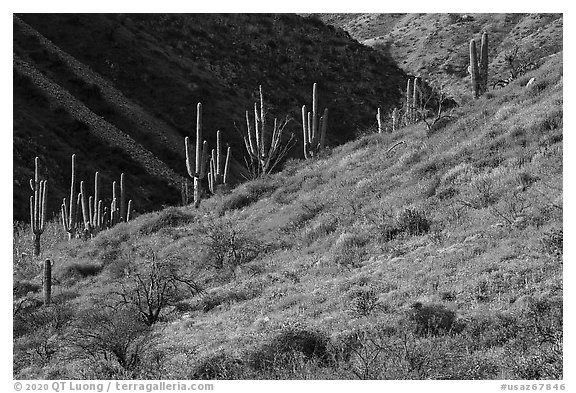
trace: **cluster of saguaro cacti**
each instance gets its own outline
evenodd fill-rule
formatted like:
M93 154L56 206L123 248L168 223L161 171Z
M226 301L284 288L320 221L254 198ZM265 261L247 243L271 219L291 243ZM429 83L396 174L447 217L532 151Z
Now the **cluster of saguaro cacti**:
M488 34L484 31L481 41L480 58L478 58L476 43L474 39L471 40L469 45L470 63L469 72L471 76L471 80L474 98L477 98L488 90Z
M212 149L210 158L208 154L208 144L206 140L202 140L202 104L198 102L197 107L196 138L195 155L192 154L192 147L189 136L185 138L186 167L189 176L193 178L194 198L194 206L198 208L203 194L202 186L202 182L207 176L209 190L212 194L216 192L218 186L227 184L229 176L229 172L231 152L231 148L228 147L225 160L223 157L222 150L221 131L217 131L216 137L217 141L216 149ZM188 200L188 181L182 185L182 196L183 204L187 204ZM207 168L209 160L209 168Z
M112 200L110 208L104 206L104 202L100 197L100 179L99 172L96 172L94 178L94 195L88 195L84 181L80 181L80 189L78 194L76 194L76 155L72 154L72 165L70 195L69 205L65 197L61 206L61 217L63 228L68 234L70 240L81 234L84 238L94 235L97 232L111 227L117 223L123 221L129 221L132 208L132 203L131 199L126 206L126 188L124 184L124 173L121 174L120 183L120 198L117 197L117 192L116 181L113 182L112 189Z
M324 148L328 116L328 108L325 108L323 115L318 120L318 98L317 83L313 83L312 106L312 111L307 111L304 104L302 108L302 113L304 157L307 159L315 156Z
M247 131L247 135L244 137L245 147L250 158L249 168L255 176L271 173L291 147L292 135L287 143L282 142L283 131L289 120L279 121L275 117L271 133L267 127L265 106L262 86L260 84L259 91L260 106L254 102L254 119L253 124L250 120L250 111L245 112Z
M224 185L228 183L229 169L230 162L231 148L228 146L225 161L223 164L223 158L221 146L221 133L218 129L217 134L217 148L212 150L210 161L210 169L208 175L208 183L210 192L214 194L220 185Z
M420 117L419 110L421 107L422 96L421 92L421 88L419 85L419 78L414 76L414 80L408 79L407 83L406 96L406 109L404 119L406 125L415 123L419 121Z
M40 180L39 175L39 158L35 157L35 170L34 179L30 179L30 184L33 194L30 198L30 205L31 227L32 233L34 237L34 256L38 256L40 253L40 239L45 228L47 197L47 180Z
M111 227L120 222L126 222L131 219L132 211L132 200L128 200L126 204L127 192L125 184L125 178L124 173L121 173L120 180L120 188L118 193L117 181L113 181L112 186L112 198L109 212L104 208L102 217L103 217L102 225L105 227Z

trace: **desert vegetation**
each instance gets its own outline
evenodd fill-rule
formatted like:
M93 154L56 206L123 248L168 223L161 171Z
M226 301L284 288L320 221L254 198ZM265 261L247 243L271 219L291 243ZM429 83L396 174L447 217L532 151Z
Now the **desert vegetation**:
M205 104L188 103L188 110L195 113L196 137L182 135L180 165L193 181L193 197L189 199L188 180L184 183L182 205L146 212L126 201L138 191L124 183L135 175L128 172L112 184L112 200L105 199L96 171L93 195L89 195L72 155L70 194L52 217L44 204L52 179L35 162L29 222L13 222L13 362L15 379L563 379L563 232L562 217L563 95L562 52L547 58L502 88L490 87L488 34L483 34L480 61L469 45L462 48L472 61L463 100L452 106L447 88L421 77L407 77L401 88L404 95L387 109L371 106L373 125L359 131L357 138L345 144L327 143L339 120L332 106L320 116L318 84L313 83L311 112L300 102L293 106L302 119L302 140L288 134L288 121L273 119L270 108L277 105L260 85L253 110L245 111L244 145L237 149L217 131L215 141L206 140ZM246 159L243 171L231 171L232 150L235 160ZM287 154L297 144L298 158ZM168 35L182 37L180 31L168 31Z

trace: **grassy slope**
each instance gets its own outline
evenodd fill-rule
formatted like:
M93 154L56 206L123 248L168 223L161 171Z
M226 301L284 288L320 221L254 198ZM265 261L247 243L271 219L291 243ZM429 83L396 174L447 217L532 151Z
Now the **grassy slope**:
M185 299L155 326L156 335L146 352L166 354L154 369L161 375L182 378L202 376L228 378L500 378L559 378L561 370L556 346L525 344L537 339L520 326L541 326L561 343L561 326L555 318L562 303L562 262L543 246L548 233L562 228L562 54L550 58L543 67L502 89L459 107L456 120L429 136L422 124L406 127L393 134L370 135L349 143L316 160L291 163L278 175L244 184L230 194L205 200L200 209L175 208L139 217L131 223L118 226L87 243L56 241L56 235L47 235L48 247L43 254L56 262L56 302L79 310L97 299L112 298L109 292L118 287L118 267L145 257L152 250L162 260L177 259L183 268L191 269L208 292L203 296ZM279 360L264 371L249 361L254 354L272 352L265 344L277 342L288 327L325 334L334 345L331 353L344 353L334 364L304 357ZM81 356L65 365L57 359L69 349L58 345L57 355L44 364L26 357L28 335L16 339L16 376L49 377L101 376L92 366L87 372ZM233 272L208 266L215 261L208 235L232 227L245 248L258 248L262 253ZM451 334L417 335L408 322L417 302L458 316ZM393 230L407 221L397 217L405 208L416 208L432 223L428 231L418 236ZM17 255L17 280L39 281L28 257ZM369 292L377 299L377 306L364 315L358 312L360 294ZM79 265L99 267L84 280L70 274ZM151 377L159 375L142 368L121 375ZM378 352L375 362L363 368L361 358ZM27 238L19 237L15 244L25 249ZM523 87L532 75L537 83L530 88ZM405 143L388 152L397 140Z
M179 175L184 175L182 136L190 134L195 122L195 103L203 102L205 136L211 146L215 146L215 130L221 129L225 142L233 146L234 179L239 181L244 147L240 132L245 124L244 111L252 107L259 83L263 86L270 115L288 115L294 119L286 129L300 137L299 125L301 104L310 104L312 82L319 82L319 107L330 107L332 130L327 143L338 144L353 138L357 129L364 129L374 123L375 108L379 106L386 110L398 104L405 75L390 59L354 41L344 32L325 25L318 20L291 15L92 15L60 14L46 15L24 14L14 18L14 54L63 91L71 100L55 100L37 79L31 79L31 85L17 84L13 94L19 105L14 110L15 156L14 210L16 219L26 218L26 186L33 156L40 155L52 181L53 206L66 192L67 182L61 175L67 173L69 159L61 159L83 149L87 132L76 132L78 127L97 135L102 128L116 127ZM84 160L87 174L97 169L115 179L125 165L115 164L111 158L120 150L124 156L139 155L132 149L93 137L90 141L99 154L87 154ZM139 211L176 203L180 191L162 183L167 181L153 173L142 181L148 184L146 198L142 192L133 192ZM149 159L128 159L131 171L126 174L135 178L151 172ZM84 106L93 114L89 122L83 117L79 121L74 103ZM54 149L62 152L62 157L49 156ZM292 155L301 156L301 149L294 148ZM109 165L101 167L103 153ZM15 66L15 79L23 76ZM172 183L179 184L176 174Z

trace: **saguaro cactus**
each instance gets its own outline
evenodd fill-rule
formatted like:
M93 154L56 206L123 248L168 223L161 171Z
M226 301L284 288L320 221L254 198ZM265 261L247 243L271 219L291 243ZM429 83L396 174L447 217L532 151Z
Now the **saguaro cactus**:
M223 159L221 151L221 135L220 131L217 131L217 145L216 150L212 149L212 155L210 161L210 171L208 174L208 180L209 188L210 192L215 193L219 185L227 184L231 149L230 147L227 148L227 152L225 161L225 165L223 162Z
M130 221L132 217L133 213L132 200L129 200L128 202L127 209L126 222Z
M480 57L479 66L479 77L480 83L479 82L480 95L486 92L488 88L488 35L485 31L482 36L481 43Z
M187 171L189 175L194 181L194 206L198 209L200 202L202 193L201 186L201 180L206 177L206 162L208 154L207 141L202 142L202 104L198 102L197 107L196 139L195 168L192 167L192 148L189 141L189 137L185 137L186 163Z
M124 173L121 173L120 180L120 220L124 222L127 221L126 218L126 206L127 208L126 201L126 190Z
M72 153L71 160L71 175L70 198L69 208L67 204L66 198L63 198L63 203L61 207L61 212L62 222L64 230L68 233L69 241L73 238L75 234L77 225L77 207L76 200L77 196L75 188L76 178L76 167L75 163L76 155Z
M469 47L470 57L470 70L471 80L474 98L478 98L480 94L480 85L479 83L480 79L477 54L475 39L471 39Z
M92 210L93 211L92 216L92 227L95 229L100 229L100 224L99 207L100 203L99 192L99 172L95 172L94 181L94 194Z
M413 83L413 87L412 108L412 120L414 123L418 121L418 110L420 106L419 103L420 92L419 83L418 85L419 78L415 76Z
M412 87L412 82L410 78L407 80L406 97L406 109L405 118L406 124L410 124L412 121L412 112L413 114L412 107L412 94L413 96Z
M34 194L30 198L31 229L34 237L34 256L38 256L40 253L40 239L45 227L46 208L47 200L47 180L39 180L39 158L35 157L35 172L34 179L30 179L30 186Z
M43 265L43 289L44 305L46 306L50 305L51 301L51 295L52 273L52 264L50 260L46 258Z
M87 238L91 233L92 228L91 221L91 215L89 203L89 198L87 194L84 181L80 181L80 186L81 201L82 209L82 214L84 225L84 233Z
M302 116L304 148L304 157L307 159L316 156L324 147L326 132L328 117L328 108L325 108L323 116L318 119L318 94L317 83L313 83L312 106L312 112L307 112L304 104L302 108Z
M382 123L381 110L379 106L377 109L377 114L376 116L378 128L378 133L382 133Z
M281 160L287 153L291 147L292 135L286 144L282 144L282 138L283 132L288 120L280 121L274 119L271 135L266 127L266 115L264 105L264 99L262 86L259 86L259 91L260 105L254 103L254 126L251 125L249 111L246 112L247 136L244 137L245 146L250 158L252 166L251 170L254 176L259 176L264 174L271 173Z
M392 119L392 132L395 132L398 126L398 112L397 108L394 108L391 115Z

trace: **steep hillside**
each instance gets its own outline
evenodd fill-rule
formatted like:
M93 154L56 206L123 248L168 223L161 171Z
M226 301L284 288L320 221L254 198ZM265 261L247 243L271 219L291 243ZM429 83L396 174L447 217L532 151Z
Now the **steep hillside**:
M205 200L200 208L175 207L141 216L87 240L66 241L56 222L44 234L42 259L49 258L54 262L53 304L49 308L41 305L41 274L36 260L25 252L31 247L27 227L14 228L14 378L267 379L563 379L563 281L562 164L563 146L562 52L506 87L464 102L448 123L430 133L422 122L401 128L395 133L372 134L338 147L313 160L291 160L281 173L244 183L229 193Z
M563 14L445 14L317 14L326 23L346 29L352 37L369 46L389 55L408 73L446 84L451 95L457 96L467 90L468 82L467 67L469 63L468 50L469 41L473 38L479 39L483 32L488 32L490 39L490 80L494 81L509 77L508 64L504 58L518 48L516 63L529 62L541 63L543 59L562 50L563 24Z
M185 175L182 140L195 125L195 103L203 102L205 133L210 145L214 147L216 129L222 130L225 141L233 147L235 162L233 173L236 181L242 180L243 144L240 134L245 123L244 112L252 107L259 84L264 88L270 113L281 118L288 116L294 119L287 128L300 139L300 109L303 104L310 105L312 82L318 82L320 91L320 106L330 108L328 143L334 145L353 139L355 132L373 124L375 109L379 106L386 110L399 104L406 76L389 58L352 40L345 32L325 25L317 19L284 14L280 15L169 15L121 14L89 15L75 14L45 15L23 14L14 17L15 139L14 212L17 219L26 218L27 190L22 191L22 186L27 184L34 156L39 155L52 181L51 212L65 193L68 158L72 152L83 152L83 170L86 175L99 168L109 179L117 178L122 170L128 173L137 207L141 211L178 202L180 178ZM299 158L302 149L296 146L291 154ZM146 182L146 191L138 186ZM111 133L104 137L104 129Z

